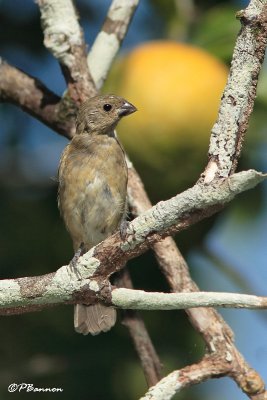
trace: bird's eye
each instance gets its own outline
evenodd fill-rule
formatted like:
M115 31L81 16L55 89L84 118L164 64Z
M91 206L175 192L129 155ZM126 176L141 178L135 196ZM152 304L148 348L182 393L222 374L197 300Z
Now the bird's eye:
M103 108L104 110L104 111L108 112L112 109L112 105L110 104L104 104Z

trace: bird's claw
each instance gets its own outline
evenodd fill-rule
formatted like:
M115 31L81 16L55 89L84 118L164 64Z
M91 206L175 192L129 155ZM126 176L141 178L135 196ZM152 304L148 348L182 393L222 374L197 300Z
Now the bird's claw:
M119 228L120 233L120 237L124 242L127 236L127 232L129 225L129 221L125 220L123 220L120 225L120 230Z
M80 256L84 253L85 249L84 243L82 242L79 248L75 253L71 261L70 262L70 268L74 274L75 273L79 278L79 274L76 267L77 267L77 263Z

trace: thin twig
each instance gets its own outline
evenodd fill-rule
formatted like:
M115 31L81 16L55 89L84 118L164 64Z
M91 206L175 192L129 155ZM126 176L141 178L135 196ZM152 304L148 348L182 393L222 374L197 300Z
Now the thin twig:
M124 309L122 312L122 324L126 326L128 329L141 363L147 383L149 387L154 385L162 378L161 373L161 363L158 355L149 336L149 335L143 320L137 311ZM129 290L133 288L132 282L127 268L124 268L119 275L119 278L116 279L116 286L126 288Z
M106 78L113 61L127 32L130 23L134 13L140 0L113 0L103 25L92 46L87 58L89 67L97 89L100 89L103 83Z
M164 293L148 292L141 290L136 290L125 288L119 288L112 291L112 297L111 301L113 305L123 309L144 310L169 310L205 307L218 307L231 308L254 309L267 309L267 297L243 294L233 293L202 292L178 293Z

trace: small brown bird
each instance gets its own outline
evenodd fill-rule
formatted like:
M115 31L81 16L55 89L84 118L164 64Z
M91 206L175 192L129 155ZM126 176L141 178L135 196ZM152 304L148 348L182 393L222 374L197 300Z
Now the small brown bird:
M87 251L94 246L116 231L124 220L126 212L127 170L124 153L114 133L114 129L121 118L135 112L136 108L132 104L120 97L112 95L99 95L86 101L81 106L78 112L76 124L76 134L64 150L60 162L58 176L59 183L58 198L59 209L72 239L75 253L82 247ZM96 335L102 331L107 332L116 322L116 309L98 303L92 306L76 305L74 313L74 325L76 331L85 335L89 333Z

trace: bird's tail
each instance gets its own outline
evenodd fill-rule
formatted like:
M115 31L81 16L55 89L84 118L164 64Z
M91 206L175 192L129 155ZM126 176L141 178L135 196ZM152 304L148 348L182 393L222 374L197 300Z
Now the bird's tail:
M111 329L114 325L116 321L116 310L112 307L108 307L100 303L89 306L79 304L75 305L74 312L74 325L76 332L86 335L89 333L93 335L96 335L102 332L106 332Z

